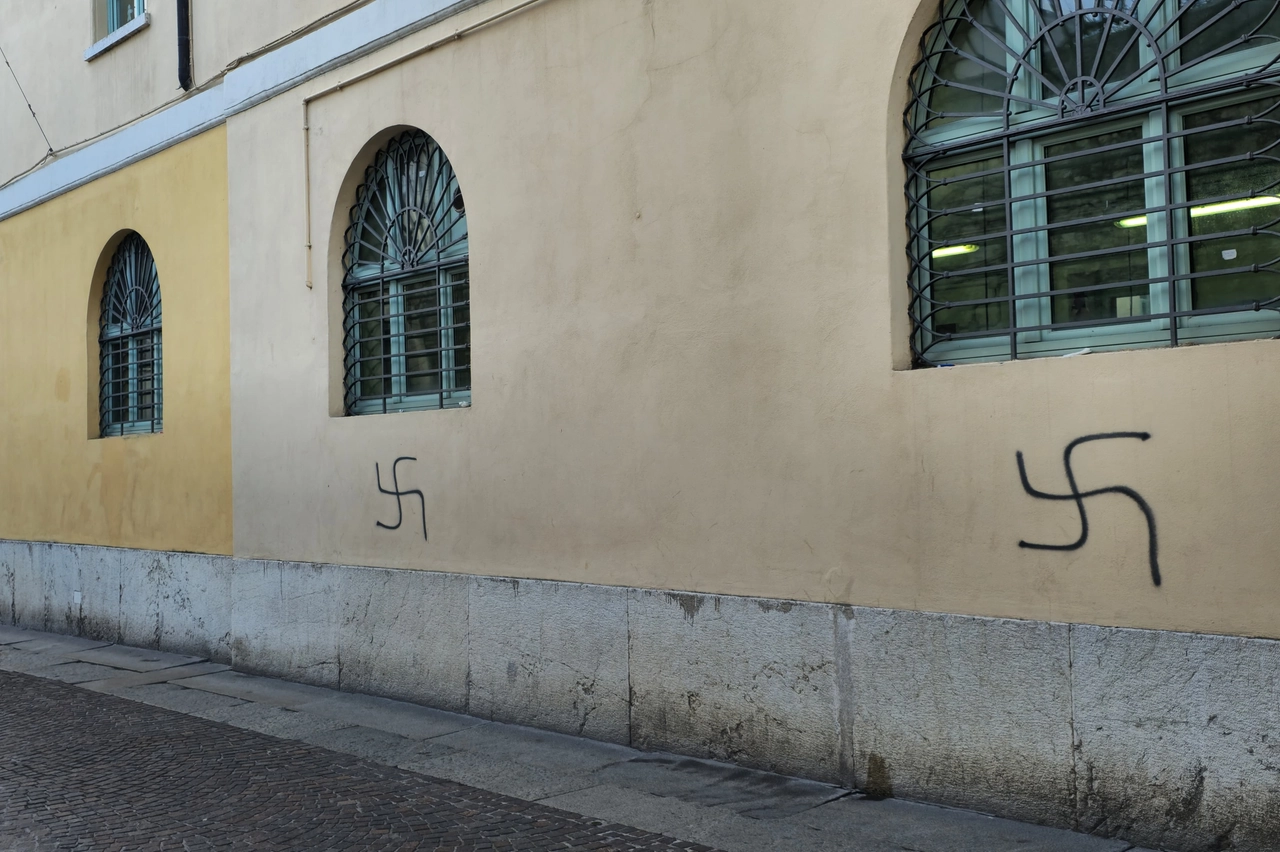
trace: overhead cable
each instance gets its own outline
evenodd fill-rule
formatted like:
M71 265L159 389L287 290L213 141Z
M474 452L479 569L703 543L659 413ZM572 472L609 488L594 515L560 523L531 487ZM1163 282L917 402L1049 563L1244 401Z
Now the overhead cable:
M8 68L22 97L28 108L47 146L47 156L53 155L54 151L49 139L42 126L34 109L26 95L16 74L2 48L0 46L0 57Z

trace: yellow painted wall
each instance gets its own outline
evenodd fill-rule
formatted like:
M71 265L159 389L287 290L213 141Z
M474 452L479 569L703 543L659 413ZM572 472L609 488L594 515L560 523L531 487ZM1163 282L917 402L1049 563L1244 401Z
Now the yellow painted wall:
M225 128L219 128L0 223L0 440L0 537L230 554L232 539L229 384L229 323ZM160 278L163 329L164 433L97 439L97 317L105 250L120 230L140 232L153 251Z

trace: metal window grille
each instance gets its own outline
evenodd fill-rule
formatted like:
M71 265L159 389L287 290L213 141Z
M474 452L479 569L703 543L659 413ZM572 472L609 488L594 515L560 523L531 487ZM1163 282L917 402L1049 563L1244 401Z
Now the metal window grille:
M1280 0L944 0L939 20L926 32L911 78L911 99L905 114L912 344L916 365L1035 357L1079 350L1160 346L1277 335L1280 326L1280 120Z
M162 432L162 385L161 299L157 270L151 251L140 235L131 232L119 245L109 265L103 291L100 319L100 431L103 436Z
M470 406L471 399L471 367L468 240L464 201L453 168L435 141L419 130L404 132L376 155L358 190L346 236L344 263L344 403L347 414Z

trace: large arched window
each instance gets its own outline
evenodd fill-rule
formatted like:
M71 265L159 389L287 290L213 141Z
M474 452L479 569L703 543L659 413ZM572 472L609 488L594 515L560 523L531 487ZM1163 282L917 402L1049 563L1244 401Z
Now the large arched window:
M347 234L344 261L344 403L347 414L468 406L471 400L468 235L463 197L449 161L433 139L419 130L405 131L377 153L358 191Z
M1280 70L1280 0L944 0L940 19L927 31L911 83L912 98L906 113L913 350L919 365L1066 354L1074 351L1170 345L1277 335L1280 328Z
M149 247L140 235L130 232L118 246L109 264L103 289L100 317L100 431L103 436L156 432L162 431L162 384L161 297L156 265Z

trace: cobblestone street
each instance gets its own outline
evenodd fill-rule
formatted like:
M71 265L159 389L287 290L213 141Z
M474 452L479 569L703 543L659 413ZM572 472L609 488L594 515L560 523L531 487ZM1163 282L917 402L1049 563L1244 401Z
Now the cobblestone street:
M706 850L710 848L587 818L497 794L380 765L305 744L286 741L225 725L23 674L0 673L0 848L16 850L77 849L164 850L188 849L533 850Z

